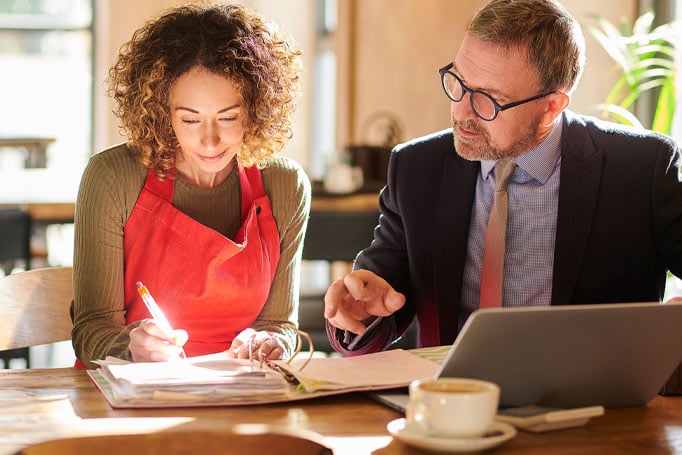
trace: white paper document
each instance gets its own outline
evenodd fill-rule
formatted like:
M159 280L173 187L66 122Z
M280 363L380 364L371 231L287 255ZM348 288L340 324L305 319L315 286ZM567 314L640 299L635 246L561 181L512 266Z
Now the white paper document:
M312 359L301 372L300 367L305 361L304 359L295 359L288 366L284 360L274 362L296 378L306 391L374 388L378 386L384 388L405 386L415 379L432 377L438 368L438 364L403 350L399 349L352 357L337 357Z
M112 358L96 362L101 365L100 372L109 383L115 396L119 399L171 399L175 397L180 401L185 395L187 399L204 397L213 400L228 398L248 398L260 396L268 396L287 395L289 388L287 382L281 374L255 361L228 358L224 352L209 355L163 362L145 362L131 363Z

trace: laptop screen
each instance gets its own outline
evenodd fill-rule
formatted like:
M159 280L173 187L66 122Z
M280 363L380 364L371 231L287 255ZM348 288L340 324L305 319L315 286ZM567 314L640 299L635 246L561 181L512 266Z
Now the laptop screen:
M655 303L639 303L484 309L474 312L451 347L437 374L442 377L467 377L484 379L497 383L501 388L500 406L507 407L532 404L564 408L598 405L617 407L645 405L657 393L682 360L682 304L663 304Z

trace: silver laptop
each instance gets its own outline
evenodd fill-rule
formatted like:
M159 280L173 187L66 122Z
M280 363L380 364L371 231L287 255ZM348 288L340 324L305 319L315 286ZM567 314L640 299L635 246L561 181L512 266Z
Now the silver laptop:
M500 407L514 407L532 404L562 408L573 408L587 406L622 407L646 405L661 388L682 360L682 304L629 303L621 304L579 305L491 309L478 310L468 319L437 372L436 377L465 377L485 379L497 383L501 388ZM402 411L408 396L404 390L377 393L373 398Z

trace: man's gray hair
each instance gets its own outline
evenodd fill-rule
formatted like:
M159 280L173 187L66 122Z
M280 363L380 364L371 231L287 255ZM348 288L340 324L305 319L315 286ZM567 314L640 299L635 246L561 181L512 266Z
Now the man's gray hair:
M585 62L585 42L580 26L562 5L552 0L492 0L478 12L466 30L474 38L509 49L516 47L527 52L528 63L538 71L543 92L562 89L571 92L577 84L582 74Z

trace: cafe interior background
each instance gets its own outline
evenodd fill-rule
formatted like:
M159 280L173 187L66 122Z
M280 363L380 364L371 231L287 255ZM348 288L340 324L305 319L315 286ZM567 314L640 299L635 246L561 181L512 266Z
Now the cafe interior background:
M449 102L441 90L437 69L453 59L467 22L486 0L247 0L235 2L254 6L286 28L304 49L303 102L294 117L294 136L283 152L302 164L314 182L324 180L330 162L349 160L349 151L369 146L387 150L397 142L449 127ZM81 174L89 156L123 140L109 99L104 94L104 80L119 48L142 22L169 7L190 2L175 0L0 0L0 139L19 138L55 139L47 145L45 167L26 168L26 147L0 147L0 206L31 201L74 202ZM645 10L653 9L659 22L682 16L682 0L604 0L597 2L562 0L563 5L584 25L596 14L615 23L624 18L629 24ZM593 37L586 33L588 61L584 76L572 100L571 110L598 116L597 104L602 102L619 76L612 61ZM33 266L72 265L73 225L66 222L37 227L32 243L35 250L43 252ZM73 355L68 342L64 346L34 347L31 366L70 366ZM301 290L323 291L330 278L329 264L318 261L304 261ZM670 280L668 294L682 294L679 280ZM682 139L681 120L678 111L674 136ZM640 104L638 113L647 116L647 107Z

